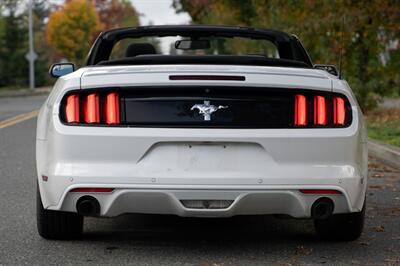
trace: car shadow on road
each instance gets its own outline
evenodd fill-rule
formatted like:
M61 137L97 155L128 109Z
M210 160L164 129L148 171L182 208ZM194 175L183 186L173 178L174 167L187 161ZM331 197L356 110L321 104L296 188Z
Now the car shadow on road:
M180 242L184 243L189 240L192 241L206 241L208 244L226 242L237 240L248 242L269 241L286 241L290 240L297 241L317 241L314 231L312 221L308 220L291 219L287 217L265 216L239 216L228 218L185 218L167 215L152 215L130 214L114 218L99 219L97 218L87 218L85 222L85 228L84 239L90 241L117 241L120 243L124 241L140 241L144 244L152 245L156 240L157 244L161 241L177 244Z

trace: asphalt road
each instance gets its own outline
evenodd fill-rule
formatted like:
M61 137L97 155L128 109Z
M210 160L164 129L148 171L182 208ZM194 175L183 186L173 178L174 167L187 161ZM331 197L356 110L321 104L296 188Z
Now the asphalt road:
M157 265L323 265L400 265L400 172L380 164L371 157L366 227L361 238L353 242L327 242L319 240L314 233L312 223L306 220L278 219L269 216L257 217L238 217L223 219L191 219L167 216L127 215L112 219L85 219L84 238L78 241L50 241L40 238L36 232L35 211L35 119L31 119L0 129L0 265L106 264ZM0 99L0 119L9 118L10 114L16 115L36 109L44 97L32 97L8 100Z

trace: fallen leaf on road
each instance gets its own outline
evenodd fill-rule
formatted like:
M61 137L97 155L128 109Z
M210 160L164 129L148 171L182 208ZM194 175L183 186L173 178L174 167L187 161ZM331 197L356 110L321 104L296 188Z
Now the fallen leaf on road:
M373 227L373 230L377 232L384 232L385 231L384 226L380 225L378 226Z
M380 167L380 165L379 164L370 162L369 165L368 163L369 168L374 169L376 169Z
M384 208L386 209L382 209L383 215L388 216L400 216L400 208Z
M372 189L383 189L383 186L381 185L369 185L369 188Z
M400 258L390 258L383 260L388 263L390 264L388 265L394 265L400 263Z
M287 262L278 262L278 264L276 265L283 266L292 266L292 264Z
M297 246L296 249L296 254L299 255L310 255L312 253L312 249L311 248L307 248L301 245L299 246Z

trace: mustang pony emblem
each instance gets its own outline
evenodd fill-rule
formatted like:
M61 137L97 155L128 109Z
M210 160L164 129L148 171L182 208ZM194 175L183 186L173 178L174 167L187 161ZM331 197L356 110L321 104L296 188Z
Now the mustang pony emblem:
M204 101L204 104L196 104L191 107L191 111L192 110L198 109L200 115L201 113L204 117L204 121L210 121L211 119L211 114L215 112L220 109L225 109L229 107L227 106L221 106L210 105L210 101Z

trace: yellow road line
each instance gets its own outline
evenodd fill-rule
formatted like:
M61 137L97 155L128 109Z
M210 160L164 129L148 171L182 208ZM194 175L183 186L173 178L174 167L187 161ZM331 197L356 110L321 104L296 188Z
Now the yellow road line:
M11 118L0 121L0 129L11 126L16 124L27 120L33 118L37 116L39 111L37 110L30 112L19 115L16 116Z

